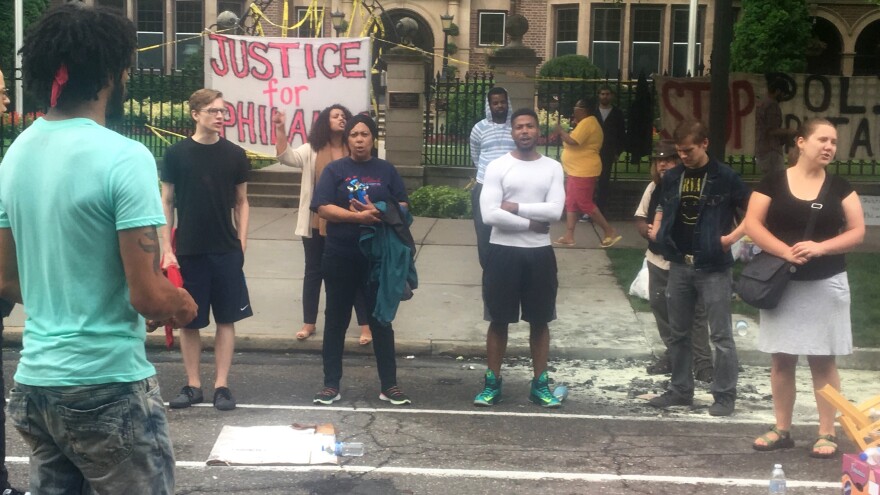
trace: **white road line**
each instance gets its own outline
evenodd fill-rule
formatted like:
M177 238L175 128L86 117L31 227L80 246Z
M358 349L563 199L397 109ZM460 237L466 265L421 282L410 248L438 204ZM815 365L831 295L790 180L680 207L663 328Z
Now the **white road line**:
M425 476L439 478L471 478L532 481L541 480L555 480L578 481L597 483L616 482L643 482L686 485L698 484L707 485L750 487L766 486L767 479L693 477L649 475L620 475L608 473L580 473L533 471L519 471L398 467L379 467L342 465L344 466L318 465L275 466L209 466L203 461L177 461L175 466L179 469L206 471L210 470L223 471L230 470L252 472L316 473L320 472L385 475L404 475ZM788 487L815 488L840 488L840 482L804 481L788 479L786 483ZM7 457L5 461L9 464L28 464L28 457Z
M429 415L476 416L498 416L532 418L575 419L607 420L636 422L641 421L673 422L680 423L712 423L758 425L766 425L768 419L751 419L731 417L715 418L708 415L698 415L668 416L661 413L642 416L628 416L554 413L550 412L517 412L494 409L456 410L418 409L407 407L381 408L361 407L276 405L266 404L238 404L236 408L249 409L282 410L297 411L324 411L356 413L424 414ZM195 404L191 407L213 408L212 404ZM814 422L804 423L795 422L794 425L814 425Z
M210 469L231 469L240 471L261 472L340 472L355 474L383 474L416 475L444 478L455 477L485 478L504 480L525 480L529 481L550 479L595 482L599 483L621 481L675 484L696 484L730 486L766 486L768 481L764 479L689 477L673 476L643 475L619 475L607 473L576 473L556 472L456 469L423 468L409 467L331 466L208 466L202 462L177 461L177 468L205 470ZM788 479L785 484L789 487L820 488L837 488L841 486L839 482L799 481Z
M193 461L177 461L175 466L179 469L210 471L226 471L230 470L252 472L316 473L320 472L360 474L397 475L410 475L443 478L471 478L532 481L541 480L559 480L580 481L598 483L623 481L674 484L695 484L744 487L751 486L767 486L767 479L693 477L646 475L619 475L607 473L571 473L563 472L454 469L405 467L340 466L322 465L270 466L208 466L205 462ZM840 482L802 481L787 479L786 483L787 487L818 488L840 488ZM5 461L9 464L28 464L28 457L7 457Z

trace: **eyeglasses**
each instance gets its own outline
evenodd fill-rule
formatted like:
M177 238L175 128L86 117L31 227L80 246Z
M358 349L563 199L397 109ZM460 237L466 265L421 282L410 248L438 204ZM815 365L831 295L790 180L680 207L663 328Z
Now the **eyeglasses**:
M221 115L224 117L229 117L230 113L226 108L209 108L200 110L202 112L206 112L212 116L216 116Z
M1 94L8 97L10 93L8 88L2 88L4 89L0 90L0 94Z

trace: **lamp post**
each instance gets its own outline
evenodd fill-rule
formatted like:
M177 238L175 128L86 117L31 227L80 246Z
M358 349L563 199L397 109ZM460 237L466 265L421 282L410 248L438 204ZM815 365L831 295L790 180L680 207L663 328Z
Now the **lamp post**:
M330 14L332 26L336 33L336 37L340 37L342 32L346 28L345 23L345 14L337 10Z
M440 15L442 28L444 35L443 53L442 70L442 75L444 79L447 77L448 69L448 39L452 26L454 16L448 13Z
M225 32L233 30L237 30L239 26L240 20L238 16L233 12L229 11L222 11L217 17L217 22L215 25L217 29ZM238 34L234 32L233 34Z

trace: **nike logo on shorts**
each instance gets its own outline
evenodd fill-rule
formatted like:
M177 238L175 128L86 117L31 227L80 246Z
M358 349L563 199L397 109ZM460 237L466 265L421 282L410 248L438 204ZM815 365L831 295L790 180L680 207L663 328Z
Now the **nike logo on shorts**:
M249 304L247 305L243 306L245 307L240 308L240 311L242 311L246 310L249 306Z

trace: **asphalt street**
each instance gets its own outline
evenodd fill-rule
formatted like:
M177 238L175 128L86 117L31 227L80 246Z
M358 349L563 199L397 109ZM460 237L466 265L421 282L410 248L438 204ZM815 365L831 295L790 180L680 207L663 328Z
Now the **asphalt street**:
M548 411L527 402L529 371L527 359L511 359L504 369L505 401L491 409L475 409L470 402L482 384L483 361L438 357L399 358L399 384L415 401L411 407L394 407L380 401L374 361L370 355L346 356L341 400L332 407L312 405L311 398L321 385L321 356L304 353L241 353L236 355L230 384L240 407L224 414L207 405L168 412L177 463L177 494L434 494L533 493L621 495L635 493L658 495L710 493L754 495L767 493L767 484L774 462L784 465L791 492L799 494L839 494L840 460L809 459L806 450L814 436L815 418L810 416L812 397L800 397L805 411L796 415L795 449L772 453L756 453L749 443L772 422L765 367L744 367L737 414L729 418L711 418L706 412L708 391L701 384L695 406L661 413L646 406L642 394L662 391L666 377L644 377L644 360L552 361L552 376L571 389L563 409ZM365 443L365 457L343 458L340 466L208 467L205 462L223 425L287 425L293 423L334 423L338 439ZM178 352L162 351L152 353L166 402L179 390L184 375ZM8 462L13 482L23 482L27 475L27 448L13 430L8 436ZM4 370L10 377L17 363L17 351L4 351ZM211 355L206 353L203 369L206 396L210 397ZM862 380L857 370L844 370L844 381ZM843 448L853 452L854 446L843 440Z

